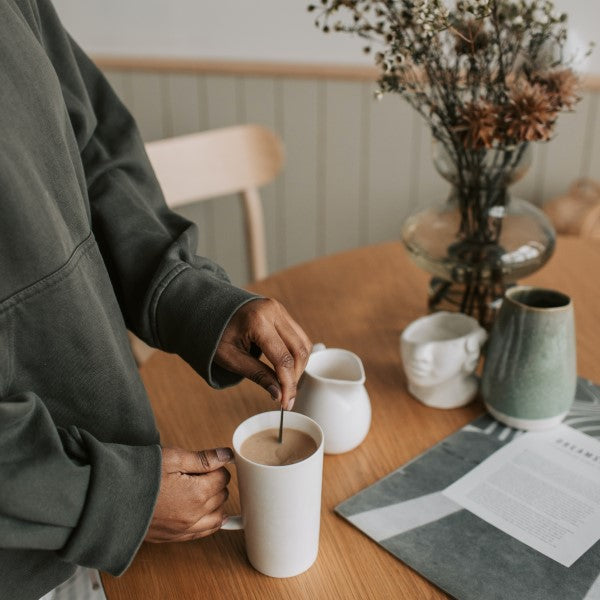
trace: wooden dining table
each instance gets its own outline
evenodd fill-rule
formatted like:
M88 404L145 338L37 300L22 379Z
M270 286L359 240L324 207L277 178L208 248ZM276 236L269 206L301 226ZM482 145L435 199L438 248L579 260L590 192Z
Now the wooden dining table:
M409 395L399 353L399 334L411 321L425 314L428 275L413 264L399 242L389 242L328 256L279 272L249 287L252 291L281 300L314 342L352 350L363 359L372 407L372 423L368 436L358 448L342 455L326 455L324 459L320 546L317 562L306 572L290 579L273 579L254 570L246 558L242 531L224 531L193 542L162 544L143 544L129 569L121 577L101 576L108 600L256 599L406 599L447 598L446 594L334 513L335 506L394 470L484 412L480 400L452 411L428 408ZM223 391L212 390L185 362L173 355L156 352L140 370L155 414L164 446L200 449L229 445L237 424L251 415L276 408L267 393L249 381ZM600 382L600 315L599 303L600 242L561 237L551 261L523 283L558 289L572 297L575 311L579 375ZM234 466L227 509L230 514L239 513L239 500Z

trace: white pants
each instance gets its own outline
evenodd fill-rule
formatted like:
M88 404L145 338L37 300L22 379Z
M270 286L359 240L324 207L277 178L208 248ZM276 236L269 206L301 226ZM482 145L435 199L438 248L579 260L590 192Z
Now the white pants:
M106 600L106 599L98 571L82 567L77 567L75 574L70 578L42 597L40 600Z

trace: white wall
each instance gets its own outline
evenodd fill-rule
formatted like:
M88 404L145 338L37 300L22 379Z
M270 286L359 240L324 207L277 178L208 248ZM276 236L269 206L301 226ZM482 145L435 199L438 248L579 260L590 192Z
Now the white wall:
M324 34L313 26L314 16L305 10L309 0L53 0L66 26L83 47L91 54L138 56L148 56L320 63L370 64L371 59L361 52L361 40L342 34ZM599 41L600 3L596 0L555 0L557 8L569 12L575 46L581 47L589 41ZM584 66L587 71L600 74L600 46Z
M271 272L325 254L399 237L401 223L407 214L447 195L448 185L435 173L430 154L430 134L421 117L396 95L387 95L380 103L373 100L374 82L281 77L168 72L138 72L134 70L107 72L112 85L136 118L145 141L246 122L265 124L282 136L286 150L286 166L275 182L261 189L266 221L269 264ZM98 55L176 57L209 59L370 64L370 59L361 52L361 40L339 34L326 35L314 28L312 15L306 12L306 0L54 0L67 28L88 52ZM570 182L581 177L600 178L600 91L588 90L574 113L561 115L553 142L534 146L534 163L528 175L514 187L516 194L539 203L565 192ZM200 232L199 254L210 256L225 267L235 283L243 284L247 279L242 218L237 198L229 197L210 203L196 203L180 210L198 225ZM600 0L559 0L564 6L569 4L582 39L591 39L600 17ZM600 75L600 46L591 70Z
M309 1L298 0L54 0L55 6L61 15L65 24L87 51L98 54L185 57L218 59L308 62L339 62L354 63L364 60L357 41L348 36L327 36L313 26L314 16L306 11Z

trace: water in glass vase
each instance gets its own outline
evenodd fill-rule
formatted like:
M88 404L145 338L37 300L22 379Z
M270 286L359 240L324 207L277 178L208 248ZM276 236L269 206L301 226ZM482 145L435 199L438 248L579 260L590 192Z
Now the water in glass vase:
M462 154L462 160L469 161L458 168L442 144L434 144L434 159L437 170L452 184L451 193L445 203L421 211L408 218L402 229L402 239L413 261L432 275L428 303L430 310L455 310L474 316L485 327L490 328L496 310L506 288L540 268L551 256L556 241L552 225L544 213L532 204L509 194L508 186L524 175L531 161L531 152L527 143L517 147L475 150Z

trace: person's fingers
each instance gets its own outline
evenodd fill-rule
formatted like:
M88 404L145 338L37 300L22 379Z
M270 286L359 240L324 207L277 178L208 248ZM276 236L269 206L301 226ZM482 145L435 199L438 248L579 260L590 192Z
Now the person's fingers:
M224 332L215 354L215 363L226 369L248 378L265 388L275 400L279 400L284 408L291 409L295 398L297 383L306 365L313 344L304 331L290 316L282 305L274 299L262 298L244 304L232 317ZM253 345L257 346L272 365L272 369L251 355L249 350Z
M192 539L200 534L207 534L202 529L214 527L219 528L213 523L219 521L216 517L219 513L222 515L221 524L224 518L224 504L229 496L228 488L224 488L212 495L206 500L201 497L194 502L195 516L188 514L191 519L186 518L177 518L178 526L182 528L179 533L175 533L172 523L154 523L152 536L147 536L146 540L151 542L170 541L176 541L181 539L181 536L187 536ZM206 477L205 474L199 477Z
M296 332L302 343L308 352L308 356L310 356L313 347L313 343L309 337L299 324L293 319L289 316L289 322Z
M203 507L208 501L225 489L229 482L231 477L230 473L224 467L206 474L192 475L184 474L184 476L189 478L190 485L195 487L194 497L198 508L202 507L203 513L208 511Z
M300 337L290 321L283 321L276 324L277 331L294 359L294 371L296 385L305 369L309 357L312 345Z
M147 541L153 542L174 541L185 535L190 539L204 536L219 528L223 518L223 506L228 497L227 486L231 477L224 465L232 460L233 452L228 448L219 448L194 452L176 448L162 448L162 475L160 488L150 525L145 537Z
M268 365L249 354L243 350L234 346L230 345L222 353L220 362L222 366L247 378L259 385L268 391L272 398L277 401L281 401L281 388L276 374Z
M203 512L207 513L211 513L222 507L227 500L229 496L229 492L228 488L223 488L216 493L207 500L204 504L202 508Z
M290 316L285 307L273 300L271 306L274 316L271 322L276 332L270 332L275 340L279 337L287 349L287 356L279 350L279 364L283 364L284 368L290 363L289 354L293 359L293 384L289 386L289 396L285 392L285 384L284 386L282 403L286 409L291 409L295 398L297 385L308 361L312 347L312 343L300 325ZM272 363L278 376L280 372L275 364L263 347L260 347Z
M272 365L275 372L281 388L281 404L286 409L291 409L295 398L297 379L295 373L295 361L294 357L276 330L273 326L270 330L257 332L256 342Z
M180 450L174 466L179 472L191 474L198 473L208 473L215 470L232 461L234 456L233 451L229 448L223 447L214 449L195 451L184 451Z
M281 306L281 311L283 314L283 318L279 321L287 322L295 331L297 335L300 339L303 346L308 350L309 354L312 348L313 344L309 337L300 325L290 316L285 307Z
M201 531L192 533L183 534L174 539L170 540L163 540L165 541L186 542L195 540L207 537L221 530L221 525L218 526L205 531Z
M225 518L225 513L221 507L212 512L204 515L191 527L182 535L186 536L188 535L193 536L189 539L194 539L198 537L203 537L217 531L221 526Z

